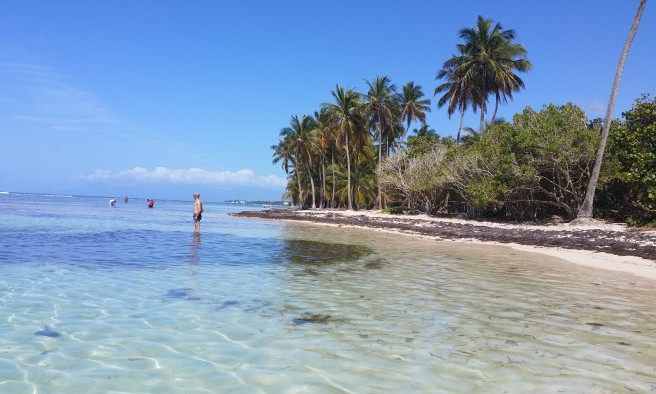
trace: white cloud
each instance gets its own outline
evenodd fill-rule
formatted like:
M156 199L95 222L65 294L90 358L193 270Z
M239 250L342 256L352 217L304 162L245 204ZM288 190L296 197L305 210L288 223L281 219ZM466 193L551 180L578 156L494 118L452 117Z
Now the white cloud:
M134 167L134 168L117 172L106 170L96 170L90 174L81 177L89 181L120 180L161 183L186 184L202 184L226 186L249 186L272 187L285 187L287 183L286 180L273 175L265 176L256 176L252 170L248 169L244 169L233 172L231 171L212 171L198 168L178 169L171 169L164 167L157 167L152 170L141 167Z

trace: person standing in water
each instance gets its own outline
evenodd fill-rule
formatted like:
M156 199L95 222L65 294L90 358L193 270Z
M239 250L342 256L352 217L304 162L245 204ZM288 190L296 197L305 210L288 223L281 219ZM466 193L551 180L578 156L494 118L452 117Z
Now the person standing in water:
M195 228L195 232L198 233L200 232L200 222L202 218L203 209L203 205L200 199L200 194L197 192L193 194L194 201L195 199L193 210L193 217Z

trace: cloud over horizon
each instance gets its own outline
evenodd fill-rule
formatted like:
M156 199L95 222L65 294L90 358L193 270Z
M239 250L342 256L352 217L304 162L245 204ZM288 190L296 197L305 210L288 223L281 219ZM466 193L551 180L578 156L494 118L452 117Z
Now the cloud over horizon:
M274 175L262 176L256 176L252 170L248 169L243 169L236 171L212 171L199 168L177 169L171 169L159 166L152 170L142 167L134 167L131 169L121 171L99 170L95 170L93 173L81 176L82 179L93 181L120 180L159 183L190 184L200 184L228 186L286 187L287 181Z

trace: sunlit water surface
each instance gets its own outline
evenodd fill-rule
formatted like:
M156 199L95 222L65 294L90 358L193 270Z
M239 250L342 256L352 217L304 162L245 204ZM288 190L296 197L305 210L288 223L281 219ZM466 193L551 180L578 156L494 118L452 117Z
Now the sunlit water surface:
M372 231L235 218L226 213L250 207L207 203L200 236L194 236L190 202L157 201L153 210L137 199L110 208L105 198L0 194L0 393L70 393L115 392L133 393L300 392L324 393L343 392L656 392L656 320L654 283L644 279L576 266L553 258L500 247L436 241Z

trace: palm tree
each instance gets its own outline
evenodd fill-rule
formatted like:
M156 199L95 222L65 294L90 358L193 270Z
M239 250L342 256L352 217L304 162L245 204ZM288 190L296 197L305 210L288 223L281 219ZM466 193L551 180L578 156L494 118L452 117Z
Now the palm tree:
M347 162L347 187L348 209L353 211L353 203L351 189L351 165L349 137L359 134L365 129L360 111L361 103L360 94L351 89L346 91L338 85L331 93L335 101L334 103L325 103L321 106L327 113L329 117L334 124L339 137L343 138Z
M301 165L305 167L306 174L309 179L311 184L312 200L312 209L316 208L316 200L314 178L310 168L312 163L313 153L316 149L317 143L316 132L316 124L313 118L308 116L303 115L300 119L296 114L291 119L289 127L285 127L280 131L280 135L283 139L283 141L287 141L288 149L292 151L297 164L297 169L296 169L299 186L299 199L303 205L304 200L302 192L301 179L299 172L299 168Z
M523 80L515 72L526 72L531 68L531 64L525 57L527 52L523 45L514 43L515 34L514 30L504 30L500 23L493 24L493 20L478 16L476 27L460 29L459 36L465 43L457 45L459 55L453 57L445 62L442 69L438 75L438 79L446 78L447 82L436 89L436 93L444 91L456 93L453 97L456 101L450 113L460 104L461 110L464 106L461 101L470 99L473 109L481 109L480 131L483 131L487 109L488 96L492 94L495 98L495 107L492 122L496 116L496 112L500 101L506 102L514 92L521 90L524 86ZM462 93L461 89L468 90L469 94ZM451 99L441 100L442 104ZM456 84L451 87L450 83Z
M615 104L617 94L624 67L629 50L638 28L644 8L646 4L646 0L640 0L640 2L630 31L622 51L611 92L603 127L600 141L596 156L595 161L584 200L578 212L577 218L588 219L592 218L594 198L600 174L603 157L609 133L612 114Z
M403 145L402 139L406 134L406 129L403 125L399 114L399 117L390 130L387 134L386 145L386 155L389 156L391 148L397 148Z
M396 87L387 76L383 77L378 76L372 81L364 80L369 88L363 107L364 112L368 119L372 129L377 130L379 144L378 149L378 163L382 163L382 156L383 138L384 134L390 134L395 120L396 104L395 98L396 96ZM382 189L379 183L378 188L377 208L381 210L383 205L382 198Z
M290 167L295 167L295 163L294 150L292 149L288 139L281 139L277 145L270 146L274 151L272 163L275 164L281 162L282 167L289 178L290 171ZM293 208L294 205L294 200L292 197L291 202ZM290 188L288 183L287 189L289 193ZM299 197L303 193L299 192ZM299 189L300 187L300 177L299 180ZM295 175L293 172L292 179Z
M418 129L414 129L413 131L415 135L415 137L422 138L435 138L435 139L439 138L439 136L436 131L426 124L422 124L422 126Z
M470 127L465 127L463 130L463 136L461 139L463 146L467 146L467 145L476 141L480 140L480 133Z
M425 125L426 123L426 112L430 112L430 99L424 99L424 94L421 86L413 84L415 82L409 82L403 86L402 92L398 98L400 102L401 122L405 121L407 125L406 128L406 133L409 129L411 122L418 121Z
M320 161L319 165L320 167L321 191L319 204L322 208L327 205L327 201L326 197L328 194L326 187L327 176L326 175L326 163L329 154L330 155L334 170L334 160L336 139L334 129L331 125L330 120L325 110L320 111L316 111L314 116L316 128L316 132L318 140L317 151ZM334 184L333 186L333 195L334 193Z
M459 127L457 133L456 143L460 143L460 137L462 129L464 114L467 109L471 106L476 111L476 103L481 101L482 93L481 89L477 89L477 85L470 85L471 81L464 78L457 74L462 71L457 67L458 60L455 56L443 64L443 68L437 74L436 79L446 79L446 81L435 88L435 95L444 92L437 103L439 109L448 102L447 113L450 118L457 108L460 113Z

